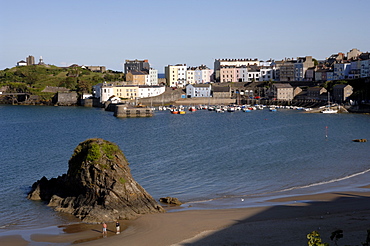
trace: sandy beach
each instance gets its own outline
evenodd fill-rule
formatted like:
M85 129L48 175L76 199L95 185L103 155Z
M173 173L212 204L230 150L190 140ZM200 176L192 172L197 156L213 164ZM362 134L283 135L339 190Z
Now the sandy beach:
M101 225L75 224L64 227L64 233L56 235L37 233L31 235L28 242L20 235L13 235L0 237L1 245L34 245L45 243L41 245L68 245L72 244L87 245L123 245L127 246L148 245L156 246L207 245L307 245L306 235L315 230L319 232L324 242L334 245L330 238L331 232L341 228L344 232L344 237L339 240L339 245L359 245L366 240L367 231L370 227L370 192L344 192L342 193L327 193L312 195L307 195L269 200L274 203L281 202L285 205L267 206L269 201L259 207L232 209L202 210L193 210L144 215L132 221L121 221L122 234L116 235L115 223L108 223L108 234L107 238L102 238Z

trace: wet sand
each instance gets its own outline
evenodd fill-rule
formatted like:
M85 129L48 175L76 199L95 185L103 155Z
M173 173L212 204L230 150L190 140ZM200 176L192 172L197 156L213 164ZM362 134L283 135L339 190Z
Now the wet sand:
M341 228L344 232L344 237L339 241L339 245L359 245L366 240L367 231L370 227L370 192L346 192L340 193L336 192L311 195L305 195L275 199L265 202L264 206L248 208L207 210L194 210L171 212L160 214L143 215L133 221L121 221L121 227L124 231L120 235L115 235L115 223L108 223L108 234L107 238L102 238L101 225L74 224L64 227L64 233L56 235L39 234L35 233L30 236L33 246L45 241L49 245L67 245L71 244L84 245L123 245L127 246L148 245L156 246L177 245L295 245L307 245L306 235L315 230L321 234L323 241L335 245L330 239L331 232ZM29 243L19 235L0 237L1 245L26 245ZM267 206L270 203L281 202L285 205Z

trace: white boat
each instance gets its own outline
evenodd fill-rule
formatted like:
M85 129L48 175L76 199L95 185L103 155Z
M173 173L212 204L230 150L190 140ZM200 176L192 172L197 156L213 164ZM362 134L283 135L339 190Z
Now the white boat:
M216 113L224 113L225 111L221 108L216 108L215 112L216 110Z
M230 105L227 109L228 112L235 112L235 107L231 106Z
M274 112L278 111L277 110L276 107L271 107L270 106L269 111Z
M335 110L331 108L330 101L330 94L328 91L328 104L324 110L320 112L323 113L330 114L334 114L338 112L338 110Z
M337 111L339 110L335 110L329 107L320 112L323 113L330 113L331 114L339 112Z

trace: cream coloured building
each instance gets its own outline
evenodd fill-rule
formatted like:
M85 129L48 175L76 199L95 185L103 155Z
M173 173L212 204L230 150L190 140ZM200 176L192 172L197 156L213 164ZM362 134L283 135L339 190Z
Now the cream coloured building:
M135 99L139 97L139 86L137 85L122 85L114 87L113 86L114 95L120 97L120 98L131 99Z
M186 73L187 69L186 64L179 64L175 65L169 65L165 67L165 75L167 83L167 86L172 87L184 87L186 84Z

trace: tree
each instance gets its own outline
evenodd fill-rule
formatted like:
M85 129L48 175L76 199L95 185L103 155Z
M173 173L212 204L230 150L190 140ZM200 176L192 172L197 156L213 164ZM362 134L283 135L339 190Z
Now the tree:
M91 81L89 81L81 79L82 80L78 80L77 87L77 92L80 94L86 93L90 93L92 89Z
M35 84L39 79L39 74L36 70L35 66L31 66L26 70L25 70L23 74L25 78L26 79L24 79L27 84L30 85L30 86Z

